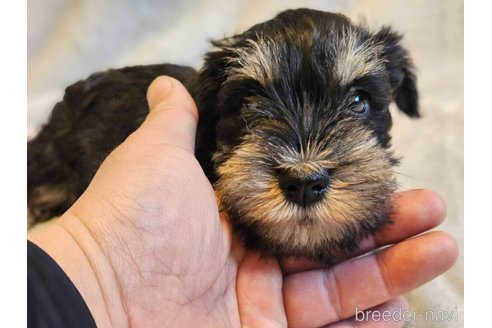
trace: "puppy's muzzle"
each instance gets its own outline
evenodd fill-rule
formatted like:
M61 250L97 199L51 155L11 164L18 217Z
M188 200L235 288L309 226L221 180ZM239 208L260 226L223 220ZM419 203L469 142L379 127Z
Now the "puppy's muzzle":
M307 176L299 176L295 171L287 169L280 170L279 179L279 185L287 200L302 206L307 207L321 200L328 189L330 182L330 175L328 170L311 174Z

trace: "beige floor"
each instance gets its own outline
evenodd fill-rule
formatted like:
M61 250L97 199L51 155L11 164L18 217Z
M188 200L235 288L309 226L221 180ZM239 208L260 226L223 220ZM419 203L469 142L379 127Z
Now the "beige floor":
M47 116L52 106L62 95L65 86L98 70L132 64L168 62L199 66L201 57L209 46L206 40L232 34L271 17L277 12L287 8L306 7L342 12L355 19L365 17L370 26L390 25L405 34L404 43L413 55L418 71L423 118L414 122L395 111L394 148L404 159L398 171L401 188L425 187L440 192L448 203L448 217L440 228L449 232L457 238L463 255L463 4L457 0L427 1L423 0L405 1L386 0L370 1L338 0L230 1L226 0L147 1L115 0L93 1L46 0L41 2L28 0L28 132L31 136ZM452 320L447 322L427 321L418 316L417 321L408 323L406 327L463 327L463 257L462 254L457 264L445 274L406 296L415 311L456 311Z

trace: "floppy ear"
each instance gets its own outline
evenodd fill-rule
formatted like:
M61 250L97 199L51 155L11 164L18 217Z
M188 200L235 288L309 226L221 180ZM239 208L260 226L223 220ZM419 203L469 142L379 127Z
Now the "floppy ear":
M394 32L388 27L383 27L380 31L375 34L375 41L384 45L384 56L386 60L386 66L389 76L390 84L393 91L393 98L399 109L411 117L420 117L418 100L417 81L415 73L415 68L411 59L407 51L399 44L403 36Z
M203 66L199 72L199 76L194 87L197 97L196 101L202 106L209 106L216 107L217 97L222 85L227 78L228 69L231 65L231 58L235 56L235 55L231 48L234 48L239 39L239 36L236 36L210 42L219 49L208 52L205 56Z
M222 129L217 129L218 122L223 121L225 115L221 109L221 98L223 86L228 77L228 72L231 65L231 58L234 54L230 47L234 47L238 39L236 36L218 41L212 41L212 44L218 48L207 53L204 59L204 63L198 75L192 86L192 91L199 110L199 123L197 129L197 135L195 149L195 154L209 180L213 183L217 179L211 155L216 153L217 148L217 144L210 141L218 139L217 130L221 133L223 133Z

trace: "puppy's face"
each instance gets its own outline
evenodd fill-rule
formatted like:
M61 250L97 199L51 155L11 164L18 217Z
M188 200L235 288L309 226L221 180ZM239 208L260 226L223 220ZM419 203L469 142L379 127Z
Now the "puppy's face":
M221 49L209 55L202 74L209 74L215 67L218 86L216 108L219 119L216 129L218 144L214 159L217 175L216 189L236 231L248 247L279 256L299 256L328 261L333 254L356 249L359 240L388 223L391 209L391 195L396 188L392 167L397 162L389 149L391 120L388 105L394 100L401 109L411 116L418 116L416 87L411 62L399 44L400 37L386 28L374 34L363 27L353 25L344 16L308 10L286 11L272 20L255 26L244 34L215 43Z

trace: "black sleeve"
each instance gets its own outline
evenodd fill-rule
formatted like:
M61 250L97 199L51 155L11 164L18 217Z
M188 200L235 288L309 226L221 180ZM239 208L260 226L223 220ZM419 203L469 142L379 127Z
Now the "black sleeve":
M88 308L79 292L68 277L51 257L33 243L28 240L27 249L27 319L28 327L96 327L95 322Z

